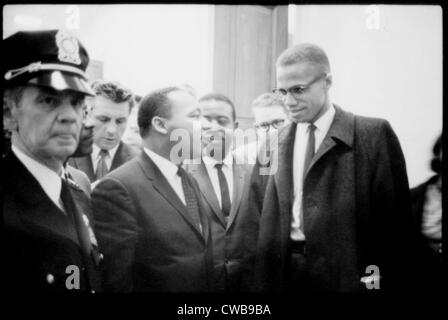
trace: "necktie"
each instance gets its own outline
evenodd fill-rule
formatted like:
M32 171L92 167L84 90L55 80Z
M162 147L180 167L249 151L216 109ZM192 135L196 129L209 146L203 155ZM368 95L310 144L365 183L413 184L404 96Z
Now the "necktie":
M109 154L107 150L102 149L99 154L100 158L98 162L98 163L95 175L96 180L98 180L100 179L108 173L108 170L106 162L106 158Z
M315 152L315 136L314 132L316 128L313 123L311 123L308 128L309 129L309 133L307 145L303 170L303 179L304 179Z
M62 182L61 187L60 199L62 203L64 210L65 214L69 217L72 218L73 216L72 211L73 213L73 201L68 184L64 178L61 178Z
M217 169L221 194L221 203L222 203L221 207L224 217L228 217L228 216L230 212L231 203L230 198L229 189L226 178L222 170L223 163L217 163L215 166L216 170Z
M82 212L79 212L76 207L74 199L70 190L70 187L65 179L61 179L62 181L61 190L61 194L60 196L63 203L64 208L67 215L73 222L78 238L82 251L86 258L90 257L91 247L89 233L82 216Z
M202 227L199 215L199 207L195 192L190 183L188 179L187 174L183 168L179 166L177 174L181 177L182 186L186 202L187 210L194 222L199 228L202 233Z

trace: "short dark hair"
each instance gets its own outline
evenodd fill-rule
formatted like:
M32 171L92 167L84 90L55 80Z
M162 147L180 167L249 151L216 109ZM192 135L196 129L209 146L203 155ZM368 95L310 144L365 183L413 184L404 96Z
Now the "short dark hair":
M169 101L168 94L175 91L185 91L184 89L174 86L166 87L151 92L142 98L139 104L139 108L137 117L137 121L139 128L141 137L143 138L147 136L151 127L151 123L152 119L156 116L165 117L169 117L171 114L171 110Z
M97 80L92 83L91 86L97 96L102 96L116 103L128 102L130 107L129 112L131 111L135 103L133 94L130 90L126 88L116 81Z
M232 113L232 117L234 122L236 121L236 110L234 105L232 101L226 96L220 93L208 93L200 98L199 101L199 102L208 101L212 100L221 101L231 106Z
M314 44L308 43L301 43L287 49L278 57L276 64L277 67L293 65L294 64L303 62L313 64L320 67L326 73L330 72L330 65L329 60L324 50L318 46Z

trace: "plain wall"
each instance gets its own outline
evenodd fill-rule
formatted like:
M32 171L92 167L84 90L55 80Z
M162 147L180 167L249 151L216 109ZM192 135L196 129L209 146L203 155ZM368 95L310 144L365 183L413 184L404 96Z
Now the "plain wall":
M69 28L86 47L91 58L101 62L105 79L118 81L140 95L144 95L154 89L170 85L189 84L195 88L200 95L212 90L213 24L213 7L208 5L37 5L8 5L3 7L3 38L19 30L29 30ZM78 23L74 22L73 9L78 10Z
M412 187L422 182L433 174L429 166L432 155L432 147L437 137L442 132L442 97L442 9L438 6L381 5L373 7L361 5L342 5L334 6L296 5L293 11L292 43L311 42L320 46L326 51L330 61L333 77L332 100L346 110L362 115L387 119L391 124L399 139L405 156L410 186Z

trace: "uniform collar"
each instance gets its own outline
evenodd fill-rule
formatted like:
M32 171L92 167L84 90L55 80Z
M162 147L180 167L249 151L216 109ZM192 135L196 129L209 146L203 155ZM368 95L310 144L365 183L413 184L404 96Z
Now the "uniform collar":
M34 159L30 157L14 145L11 146L12 151L28 170L39 183L42 188L49 198L60 208L60 202L59 202L61 190L62 182L61 177L54 171Z

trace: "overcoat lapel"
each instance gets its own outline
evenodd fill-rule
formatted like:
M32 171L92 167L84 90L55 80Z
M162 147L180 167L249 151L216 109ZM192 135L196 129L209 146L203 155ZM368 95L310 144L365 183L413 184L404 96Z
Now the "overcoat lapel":
M325 137L312 160L308 169L306 172L305 180L308 173L319 160L337 145L337 142L341 141L341 142L345 143L348 147L352 147L354 136L354 116L352 113L346 112L336 105L334 105L335 111L335 115L332 123Z
M282 130L279 137L278 158L278 170L274 177L279 202L281 234L281 240L283 243L283 247L286 248L290 232L291 218L291 205L293 197L293 181L292 168L293 150L296 128L296 124L293 123L283 130Z

